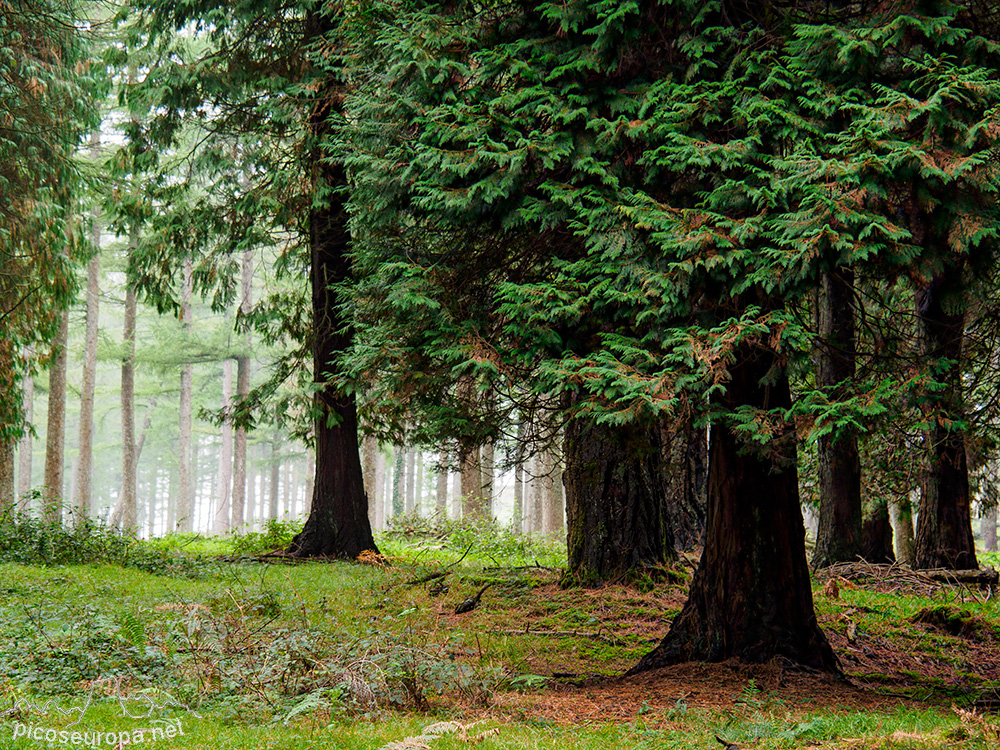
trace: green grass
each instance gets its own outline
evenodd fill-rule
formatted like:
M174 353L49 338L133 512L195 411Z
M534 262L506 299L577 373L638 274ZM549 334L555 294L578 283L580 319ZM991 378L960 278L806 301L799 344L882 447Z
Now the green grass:
M485 748L718 748L717 735L747 747L786 748L807 746L873 748L989 747L989 728L963 725L959 717L941 705L911 706L864 712L848 707L791 706L749 681L734 703L715 709L676 696L663 705L643 706L631 719L575 725L532 710L532 699L561 681L552 674L615 675L631 664L661 636L684 588L662 583L645 590L614 587L598 592L558 588L560 557L553 545L527 543L494 526L390 534L378 542L393 564L387 568L348 563L261 564L235 550L234 540L176 536L150 545L112 540L88 551L81 541L75 554L93 559L57 565L17 549L13 532L6 531L8 558L28 561L0 563L0 743L0 748L38 748L46 743L14 735L17 725L72 730L62 710L87 708L78 726L92 732L133 731L156 719L179 719L185 733L156 743L174 748L383 748L419 735L433 722L456 721L467 730L428 742L435 749L462 748L482 732ZM961 647L954 638L909 625L918 610L941 601L844 587L837 602L816 594L821 619L849 612L862 632L905 643L907 649L958 661ZM454 616L454 605L484 581L493 582L478 611ZM414 580L432 572L448 572L449 591L437 594ZM951 687L914 675L912 688L945 699ZM994 604L973 601L962 605L984 621L997 622ZM243 547L268 545L292 530L272 527ZM495 699L502 693L521 693L527 701L514 711ZM898 678L887 679L887 689L899 691Z

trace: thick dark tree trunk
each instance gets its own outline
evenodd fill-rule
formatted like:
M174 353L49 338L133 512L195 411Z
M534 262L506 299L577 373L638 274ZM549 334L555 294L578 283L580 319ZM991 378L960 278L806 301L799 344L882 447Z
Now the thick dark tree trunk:
M310 514L303 529L292 541L290 551L298 557L319 556L357 557L362 551L376 549L368 516L359 447L358 423L354 396L336 388L330 382L329 372L337 367L337 359L349 347L351 333L339 310L339 300L334 286L344 281L350 273L348 220L343 197L330 190L345 184L346 178L342 168L324 163L320 146L331 133L328 118L337 101L337 94L328 87L319 96L310 120L310 127L315 141L313 157L314 189L318 194L329 193L322 206L312 208L310 215L311 272L314 340L314 380L322 386L316 395L317 418L315 424L316 470ZM309 39L317 39L332 28L329 18L314 11L307 21Z
M860 458L856 435L852 432L824 435L818 440L819 518L817 541L811 564L817 568L856 559L862 552L862 511ZM821 342L817 354L817 385L827 390L831 399L838 399L847 394L855 374L855 328L853 310L854 275L850 267L823 274L817 302L817 327Z
M630 674L685 661L720 661L732 658L759 663L780 656L821 670L838 671L838 662L817 622L814 611L804 541L804 528L799 505L794 437L790 434L764 452L758 447L745 448L727 423L712 425L708 485L708 519L705 548L687 600L663 641L631 670ZM782 374L768 386L760 382L774 375L775 360L771 352L746 351L731 371L732 378L721 405L728 412L742 405L764 408L788 408L790 401L787 377Z
M661 471L663 479L667 514L676 550L691 551L703 543L706 522L708 451L707 432L704 427L695 427L689 420L681 423L661 426L662 464Z
M577 418L566 425L564 479L567 517L569 565L564 584L591 585L628 577L649 567L671 562L676 559L670 521L667 516L661 470L661 450L658 427L598 425Z
M962 297L962 266L957 264L949 267L917 293L917 312L927 357L937 366L936 379L945 387L934 395L934 402L928 417L931 427L926 431L927 465L922 481L916 536L916 564L918 568L978 569L974 543L965 438L961 425L965 410L961 388L961 369L965 320L965 306Z
M893 530L887 502L880 499L876 499L871 502L865 504L862 528L862 556L865 561L875 564L887 564L895 562L895 555L893 545Z

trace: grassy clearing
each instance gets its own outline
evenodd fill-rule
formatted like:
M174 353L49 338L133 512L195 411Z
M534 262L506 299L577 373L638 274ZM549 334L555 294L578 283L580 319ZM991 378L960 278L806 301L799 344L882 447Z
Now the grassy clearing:
M179 536L147 546L108 540L63 559L17 549L13 532L0 532L7 551L0 566L0 749L73 746L45 741L46 731L134 732L153 722L178 722L184 733L157 738L156 746L184 748L392 748L437 724L446 728L419 741L436 749L467 747L474 740L489 748L720 748L716 736L743 746L861 748L996 747L1000 732L990 721L957 714L949 706L989 687L970 661L970 637L989 649L998 618L993 601L961 601L959 593L943 591L929 597L842 584L836 599L816 586L818 616L846 654L885 647L885 653L914 655L935 668L905 676L909 663L864 676L872 694L920 694L925 704L883 702L863 705L811 686L808 695L736 672L711 672L700 682L607 683L593 679L620 674L659 639L685 597L684 583L569 591L558 588L558 547L527 542L495 527L400 530L379 540L389 566L338 563L262 564L251 557L286 538L292 530L277 526L239 543ZM945 603L963 607L984 629L952 634L910 622L919 611ZM489 583L479 608L465 615L453 614L457 602ZM39 550L43 529L31 538L31 550ZM968 666L965 689L953 679Z

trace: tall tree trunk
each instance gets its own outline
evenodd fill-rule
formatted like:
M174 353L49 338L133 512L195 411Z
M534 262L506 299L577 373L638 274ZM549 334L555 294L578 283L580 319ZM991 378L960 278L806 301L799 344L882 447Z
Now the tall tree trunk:
M415 462L416 466L415 477L415 486L414 513L418 516L422 515L423 490L424 466L423 455L421 451L415 450Z
M64 486L64 466L67 346L69 313L66 311L61 314L60 326L53 342L49 374L49 383L43 504L45 520L56 522L61 521Z
M26 430L19 442L18 452L19 456L17 498L18 510L25 512L29 510L30 500L30 494L32 487L32 470L34 443L31 432ZM22 409L24 416L24 423L29 426L33 420L34 404L34 378L30 366L23 380L22 391ZM26 360L30 364L34 358L34 350L32 346L26 353Z
M245 514L244 512L245 523L248 531L254 531L257 527L257 521L258 515L256 507L256 495L257 473L255 469L247 462L244 467L245 469Z
M915 563L915 543L911 501L909 497L895 502L890 502L889 507L890 520L893 528L894 549L896 560L901 563L912 567Z
M86 309L85 338L79 428L79 450L76 468L76 507L79 520L90 516L92 503L93 439L98 334L100 254L101 229L98 222L99 216L95 208L92 237L95 253L87 264Z
M916 534L916 564L918 568L978 569L972 530L971 504L964 432L959 425L965 416L961 380L965 318L962 277L964 263L948 266L917 294L917 313L925 351L932 364L943 371L935 376L944 388L932 396L932 407L928 416L930 426L926 433L927 463L923 478Z
M477 519L486 518L488 513L488 507L483 495L480 452L480 448L477 446L466 450L461 454L460 461L462 505L462 519Z
M385 496L386 482L386 473L387 469L386 464L385 455L376 442L375 467L374 496L373 504L374 512L374 529L385 529L386 500Z
M452 499L450 511L450 515L451 519L456 520L460 519L462 507L462 498L461 475L460 471L452 473Z
M291 548L296 556L330 555L355 559L362 551L376 548L368 518L360 458L357 413L354 395L331 384L328 372L338 369L338 358L350 347L352 334L341 312L336 287L350 276L350 238L344 196L334 191L348 182L343 165L331 165L321 149L331 136L331 117L339 106L340 93L329 83L318 93L310 119L310 130L317 144L311 156L314 189L317 196L323 196L325 205L314 205L309 216L314 347L314 380L321 386L316 395L316 474L311 512L302 531L292 542ZM322 38L335 27L331 17L312 9L306 18L307 40Z
M511 526L518 532L524 533L525 509L524 472L523 449L524 428L523 422L519 422L517 430L517 456L514 463L513 492L513 505Z
M136 311L137 301L133 287L128 285L125 298L124 329L123 337L124 349L121 370L121 390L120 394L122 434L122 454L121 525L127 533L135 530L136 517L137 467L134 415L134 382Z
M194 528L194 483L192 429L192 415L193 365L185 362L181 367L179 405L178 476L179 482L178 491L176 529L181 532L190 533ZM191 259L185 259L183 265L183 274L180 319L185 337L190 336L193 314L192 302L193 288L193 263Z
M540 478L541 489L540 498L542 506L542 533L552 536L558 534L564 530L564 512L562 492L562 474L559 464L559 459L554 446L550 446L542 453L542 474Z
M534 456L532 463L533 468L529 483L528 491L527 532L533 535L543 534L544 529L544 509L544 483L543 479L546 473L545 458L544 453L540 452Z
M233 428L228 419L221 424L221 439L217 474L216 509L212 532L217 535L229 534L231 527L231 497L233 458ZM233 359L225 359L222 363L222 408L228 412L232 407Z
M272 441L271 448L270 477L269 482L269 518L275 519L279 517L280 511L279 507L280 491L280 475L282 457L280 453L280 445L277 437Z
M789 430L785 437L769 446L767 450L742 445L729 423L712 424L708 484L708 517L705 548L686 602L663 641L629 672L633 673L684 661L719 661L734 658L762 664L778 656L825 671L838 671L837 660L816 620L805 552L805 535L799 503L794 432ZM732 413L738 406L787 409L791 403L787 377L781 372L775 380L777 365L772 352L748 349L738 352L726 393L719 399L723 413Z
M405 454L405 500L404 511L407 516L413 515L415 503L415 480L416 450L412 447L407 447Z
M639 426L610 426L574 419L567 424L565 431L565 480L568 530L568 570L563 584L590 585L630 577L650 567L662 565L676 559L671 531L665 511L658 430ZM538 472L542 490L532 502L545 505L546 485L551 482L552 471L551 450L541 453Z
M982 516L981 523L981 532L984 542L984 550L987 552L997 552L997 535L998 507L994 505L985 510Z
M447 519L448 495L448 469L445 463L445 457L443 453L439 455L436 479L435 510L435 514L438 520L442 521Z
M495 464L495 444L491 441L486 443L481 447L480 456L481 480L482 494L485 513L490 517L495 516L494 502Z
M6 517L13 513L16 508L15 482L14 478L15 458L15 443L11 440L6 441L0 441L0 516Z
M247 511L247 428L241 423L235 427L234 444L233 479L231 520L231 527L238 532L249 519ZM253 251L248 248L243 251L242 261L240 314L245 317L251 313L253 302ZM249 395L250 389L251 363L250 358L251 336L247 334L244 341L246 349L237 359L237 387L236 400L238 404L243 404Z
M362 445L362 453L363 463L362 468L365 492L367 499L369 521L373 529L378 528L377 519L376 498L378 445L377 440L374 436L365 436Z
M307 473L305 491L306 513L311 513L311 505L314 494L315 468L315 454L309 451L306 461L306 471Z
M708 451L707 430L695 427L689 419L673 424L660 424L660 437L662 448L662 478L669 522L676 549L690 551L703 544L706 520Z
M838 433L824 435L818 440L819 510L819 524L812 564L817 568L854 560L862 553L863 538L862 532L861 469L856 432L852 429ZM853 309L854 275L852 268L843 267L823 274L817 302L818 329L821 343L817 351L817 385L826 390L832 400L840 400L849 395L855 375L855 327Z
M401 446L394 446L393 461L392 492L391 500L392 512L392 517L397 519L403 514L404 504L403 498L405 487L404 488L403 478L405 462L405 449Z

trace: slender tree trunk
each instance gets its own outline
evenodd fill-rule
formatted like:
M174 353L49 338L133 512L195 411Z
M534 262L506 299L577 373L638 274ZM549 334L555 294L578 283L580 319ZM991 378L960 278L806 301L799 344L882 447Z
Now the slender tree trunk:
M377 517L377 466L378 446L377 439L373 436L365 436L362 445L362 467L365 492L367 500L369 521L373 529L378 528Z
M415 450L415 462L416 466L415 481L414 513L418 516L422 515L424 467L423 455L421 451Z
M231 528L239 532L250 519L247 509L247 429L242 423L235 427L234 446ZM238 404L243 404L250 392L251 363L250 359L251 337L247 334L244 341L246 351L237 358L237 390L236 399ZM252 312L253 252L248 248L244 250L242 259L241 298L240 312L244 317Z
M525 505L524 478L524 469L523 460L521 456L524 433L523 423L519 423L517 434L517 445L518 457L514 463L512 527L518 532L524 533Z
M435 505L435 514L439 520L443 520L447 519L448 498L448 470L445 464L445 456L439 453L439 462L437 467Z
M31 433L26 430L19 443L18 484L17 492L18 510L25 512L29 510L30 500L30 494L32 487L33 439ZM25 425L30 425L33 419L34 405L34 375L29 371L24 378L22 388L22 407ZM32 346L26 353L26 358L29 363L34 359L34 351Z
M817 542L811 564L817 568L854 560L863 552L860 455L855 430L821 436L818 443L820 509ZM842 267L823 274L817 301L818 329L821 343L817 352L817 385L825 389L833 400L840 400L850 394L855 374L855 329L853 309L854 276L852 268Z
M928 415L930 426L925 435L927 450L927 466L923 477L916 535L916 566L922 568L978 569L971 523L972 519L965 437L960 425L964 416L961 376L965 319L962 276L964 264L953 264L917 293L917 312L925 350L932 364L947 368L936 377L944 387L932 396L933 404Z
M567 425L565 435L565 474L569 567L563 584L590 585L625 578L676 559L671 531L665 512L658 428L601 425L574 418ZM540 455L538 474L542 490L532 502L545 505L546 486L552 482L553 464L550 449Z
M92 241L96 250L87 267L85 339L79 429L79 450L76 468L76 504L78 520L91 515L92 495L94 411L99 315L99 285L100 263L99 253L101 234L97 213L95 209Z
M248 530L252 531L257 527L256 490L257 472L248 462L245 466L245 523Z
M407 447L405 453L405 500L404 511L407 516L414 514L415 496L415 478L416 450L412 447Z
M481 448L480 454L481 462L481 481L483 504L487 517L495 517L495 511L494 505L495 501L494 493L495 477L495 443L487 442Z
M294 517L294 504L293 481L292 469L294 464L294 460L286 460L284 464L283 506L289 518Z
M15 457L15 443L11 440L6 441L0 441L0 516L5 517L10 515L16 508L15 483L14 479Z
M405 449L401 446L394 446L393 476L392 479L392 497L391 501L392 509L392 517L398 519L403 513L404 504L403 499L404 490L403 479L405 460Z
M61 314L61 322L52 346L52 352L49 375L49 384L43 504L45 520L56 522L61 520L63 494L65 427L67 350L68 326L69 315L67 310Z
M795 438L791 429L781 441L773 441L767 450L742 445L729 423L712 424L708 484L708 518L705 548L686 602L661 643L629 672L633 673L684 661L720 661L732 658L763 664L778 656L824 671L839 671L837 660L816 620L805 552L805 534L799 505ZM725 395L720 398L723 413L730 414L739 406L787 409L791 403L787 377L781 372L775 377L778 365L771 352L746 348L738 354Z
M528 502L526 531L534 536L543 533L544 526L543 519L543 502L544 493L543 478L546 472L544 456L541 452L534 456L532 463L533 466L528 488L527 497Z
M374 509L374 529L385 529L385 517L386 505L385 500L386 478L386 464L385 455L376 442L375 463L375 473L373 507Z
M280 481L281 459L279 440L276 438L272 441L269 488L269 517L275 519L279 517Z
M546 450L545 461L546 472L543 478L542 485L543 492L542 497L543 507L542 511L543 523L543 533L548 536L560 536L565 530L565 512L563 498L563 473L559 457L554 446Z
M178 531L188 533L194 530L194 480L192 434L192 415L193 365L189 363L184 363L181 370L179 408L178 475L179 481L176 526ZM183 266L183 275L180 318L185 337L190 336L193 319L192 297L193 293L193 263L191 259L185 259Z
M897 502L890 502L889 507L890 520L892 524L895 556L898 562L912 567L915 563L915 543L911 501L908 497Z
M125 317L123 338L124 352L121 369L121 390L120 394L122 433L122 487L120 495L122 508L121 523L123 529L127 531L135 531L136 515L137 467L134 416L134 382L136 311L137 303L133 287L128 285L125 298Z
M984 512L981 521L981 532L984 542L984 550L987 552L997 552L997 532L998 510L997 506L993 505Z
M216 509L212 532L217 535L229 534L231 527L231 495L233 460L233 429L230 421L224 420L221 426L221 440L217 474ZM222 363L222 408L228 412L232 405L233 360L225 359Z
M460 471L452 473L452 501L450 511L450 515L451 519L456 520L460 519L462 508L462 498L461 475Z

